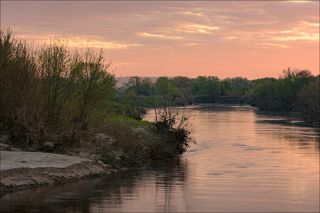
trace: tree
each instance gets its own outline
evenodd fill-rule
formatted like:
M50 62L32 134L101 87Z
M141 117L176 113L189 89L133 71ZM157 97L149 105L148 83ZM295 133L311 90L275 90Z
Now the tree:
M155 93L154 92L153 84L150 78L142 78L135 76L136 77L131 77L128 82L125 86L127 91L131 90L133 92L137 95L148 96L149 96Z
M319 78L304 86L300 91L297 98L296 105L297 110L301 112L304 119L310 122L320 122L320 107L319 103L320 93L320 84Z
M156 82L155 85L155 90L157 95L161 97L164 101L165 106L168 106L168 104L174 101L177 96L177 89L171 80L170 80L166 77L159 77Z
M211 97L211 101L212 103L215 102L216 97L220 95L220 82L218 77L213 76L209 76L207 79L207 88L208 92L207 90L209 96Z
M187 104L187 103L191 102L192 92L192 81L191 79L186 77L178 76L179 77L174 77L172 80L172 82L175 86L177 89L177 94L180 99L179 101L183 104Z
M203 102L214 102L216 98L216 97L220 95L220 82L218 78L219 77L211 76L207 76L209 77L203 76L198 76L193 82L192 86L192 90L193 94L197 96L198 101Z
M273 78L265 78L261 79L258 79L254 81L253 97L253 105L254 105L263 110L276 110L278 107L278 101L276 95L276 84L277 80Z
M83 59L79 62L78 71L76 76L78 80L79 84L79 90L80 106L79 104L80 114L79 119L81 123L85 126L87 115L89 111L100 107L105 107L105 104L111 97L114 94L115 80L114 76L107 72L110 64L105 65L103 55L100 51L99 55L95 55L92 51L88 50L85 55Z

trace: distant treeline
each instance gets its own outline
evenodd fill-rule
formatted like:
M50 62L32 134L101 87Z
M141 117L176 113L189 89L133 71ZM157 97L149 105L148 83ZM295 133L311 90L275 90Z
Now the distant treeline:
M148 78L132 77L129 82L120 88L118 94L118 98L134 104L149 107L163 105L182 105L202 103L248 104L255 106L264 111L293 112L300 112L304 119L311 122L318 121L320 116L319 103L319 76L313 76L309 70L297 70L288 68L284 70L278 79L274 78L263 78L254 80L250 80L240 77L221 79L214 76L199 76L196 78L180 77L167 78L169 77L159 77L154 83Z

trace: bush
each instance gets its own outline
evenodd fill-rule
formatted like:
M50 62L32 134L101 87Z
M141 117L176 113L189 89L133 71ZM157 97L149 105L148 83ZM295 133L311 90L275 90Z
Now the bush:
M167 150L162 153L165 155L170 156L174 156L177 154L181 154L186 151L186 149L190 147L190 143L195 143L195 139L191 137L191 133L188 120L191 115L182 114L179 118L179 112L173 113L169 108L165 107L156 113L156 120L154 124L157 133L161 135L163 141L169 145L168 147L171 147L171 150Z
M97 111L105 110L115 91L115 78L107 71L110 64L105 64L102 52L95 54L90 48L83 54L76 52L71 52L64 43L57 40L52 42L48 45L36 50L29 48L26 43L15 39L10 30L5 32L1 30L0 39L0 49L1 59L0 64L1 70L0 75L0 120L1 130L7 131L11 131L11 134L15 139L30 143L36 142L41 143L47 139L48 131L52 132L67 131L72 129L87 128L89 123L90 117Z

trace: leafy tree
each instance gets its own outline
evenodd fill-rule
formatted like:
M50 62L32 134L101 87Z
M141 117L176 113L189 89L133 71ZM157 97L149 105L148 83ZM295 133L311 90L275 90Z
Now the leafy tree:
M291 110L293 106L293 96L294 98L291 82L287 80L289 79L278 79L276 83L276 89L274 94L275 98L277 98L279 102L278 110L285 111Z
M221 95L224 96L232 94L233 90L232 86L232 82L230 78L226 78L228 79L221 80L220 85Z
M211 98L211 102L214 102L216 98L220 95L220 82L218 78L219 77L209 76L207 79L207 90L208 90L207 92L208 94Z
M183 105L184 104L191 102L192 92L192 79L186 77L178 76L179 77L174 77L172 80L172 82L175 86L177 89L177 94L179 98L180 96L180 101Z
M263 110L273 110L277 109L278 105L278 101L274 94L276 93L276 79L272 78L265 78L263 79L259 79L254 82L255 84L253 92L253 104Z
M220 82L218 78L213 76L205 77L207 76L199 76L193 81L192 88L193 94L199 96L201 102L207 102L209 97L209 101L211 102L214 102L215 98L220 95Z
M136 95L149 96L155 93L154 92L153 84L150 78L141 78L136 76L130 78L129 81L125 86L127 90L127 91L132 90Z
M320 122L320 105L319 101L320 95L320 82L318 77L317 79L313 81L307 85L304 86L300 91L297 98L296 105L297 110L300 111L305 119L310 122Z
M31 117L37 118L39 106L38 101L39 95L38 91L39 85L37 82L38 75L37 74L37 65L34 56L34 52L29 50L25 42L19 41L14 38L14 36L10 30L6 31L7 32L0 30L0 103L0 115L1 125L11 125L14 120L27 120Z
M105 110L106 105L111 99L115 91L115 78L108 71L109 64L105 65L102 53L96 55L89 49L83 56L68 49L65 43L54 41L47 46L43 46L39 51L31 51L24 42L15 40L10 31L6 32L1 31L0 41L1 63L1 93L0 97L1 103L1 126L7 125L8 128L13 125L23 134L30 131L38 131L43 134L45 127L52 130L80 125L86 126L88 119L93 112L100 110Z
M105 65L103 55L101 51L97 56L92 52L88 50L84 57L83 61L79 63L79 71L77 77L79 81L79 89L80 107L79 105L80 113L80 122L84 122L90 110L94 110L102 107L106 107L106 102L111 99L115 91L114 89L115 85L115 80L114 76L108 73L107 70L110 64Z
M170 79L169 81L168 77L159 77L156 82L155 85L155 90L157 95L161 97L164 101L165 106L169 105L168 104L173 102L177 96L177 89Z

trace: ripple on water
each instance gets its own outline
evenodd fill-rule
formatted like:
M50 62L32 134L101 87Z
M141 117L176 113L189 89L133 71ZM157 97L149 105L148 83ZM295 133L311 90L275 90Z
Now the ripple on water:
M1 212L40 212L46 210L53 212L128 212L132 211L137 212L145 211L152 212L215 212L257 212L261 211L270 212L319 212L319 131L311 128L284 126L278 123L257 122L260 118L273 120L274 116L256 114L252 109L245 110L223 109L219 106L219 110L209 108L204 111L197 109L192 109L193 118L192 123L192 134L198 142L178 162L161 164L153 167L110 177L63 185L52 186L1 195Z

